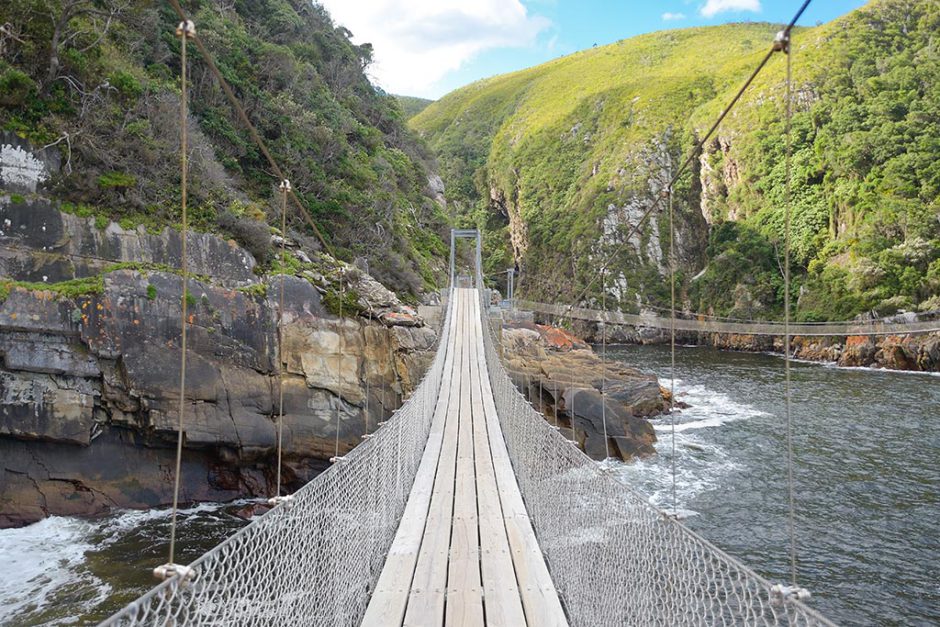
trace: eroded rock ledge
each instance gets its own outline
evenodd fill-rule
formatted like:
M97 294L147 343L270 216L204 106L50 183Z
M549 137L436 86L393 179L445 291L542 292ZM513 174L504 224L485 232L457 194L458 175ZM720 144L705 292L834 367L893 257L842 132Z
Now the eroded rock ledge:
M608 455L625 460L652 455L655 451L656 434L648 418L668 410L668 392L661 388L655 377L610 361L605 365L589 346L578 338L559 328L523 322L511 322L502 327L503 356L511 377L535 407L543 413L549 421L557 424L569 439L577 441L584 451L594 459L603 459ZM604 419L606 413L608 442L604 441ZM605 381L606 400L600 392Z
M0 310L0 527L23 525L49 515L97 515L115 507L149 507L169 503L177 433L182 287L180 276L162 268L178 258L179 234L167 228L162 234L132 233L113 223L99 230L92 220L63 215L46 203L0 203L0 268L5 279L53 282L100 274L101 282L88 294L73 295L33 286L8 285ZM235 244L209 234L193 235L200 278L189 280L189 338L181 497L183 501L226 500L244 496L267 496L273 492L279 371L284 368L284 484L294 490L327 466L339 435L339 454L347 452L401 404L432 358L437 335L417 314L364 273L337 262L331 270L354 291L359 316L339 318L326 305L331 293L302 271L295 275L254 276L254 259ZM107 270L108 263L137 260L144 250L158 266ZM283 346L278 346L277 310L281 281L284 285Z

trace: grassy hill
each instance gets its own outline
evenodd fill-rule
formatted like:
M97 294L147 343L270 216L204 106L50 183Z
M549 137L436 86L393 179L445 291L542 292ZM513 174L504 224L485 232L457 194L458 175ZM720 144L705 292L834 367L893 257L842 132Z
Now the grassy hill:
M373 88L363 71L372 60L372 46L351 44L349 31L335 25L321 5L300 0L243 0L222 4L200 0L185 3L206 46L337 255L348 261L365 257L375 277L411 297L440 280L447 220L426 189L432 159L407 126L398 100ZM179 40L173 35L178 19L167 3L138 0L8 0L0 8L0 111L0 127L29 139L36 147L55 143L67 165L47 193L85 212L131 224L164 225L179 222ZM270 257L266 223L277 224L276 182L265 159L240 124L197 51L191 50L191 202L194 227L229 234L245 244L263 263ZM313 235L299 218L295 229Z
M409 122L437 153L451 203L465 221L483 226L492 270L517 263L523 272L518 289L535 298L571 298L594 276L599 259L617 247L638 217L660 194L662 186L768 48L779 25L735 24L649 34L570 55L534 68L474 83L435 102ZM804 319L843 318L874 308L883 311L940 307L940 59L936 37L940 22L940 4L912 0L877 0L840 20L795 33L794 206L794 270L799 298L797 315ZM758 317L775 316L782 310L783 105L785 58L778 54L679 185L676 194L683 305L693 310ZM662 278L667 268L668 224L659 212L616 260L610 295L628 310L643 300L661 306L669 295Z
M405 119L409 119L421 112L434 101L433 100L416 97L399 95L394 97L398 100L400 105L405 118Z

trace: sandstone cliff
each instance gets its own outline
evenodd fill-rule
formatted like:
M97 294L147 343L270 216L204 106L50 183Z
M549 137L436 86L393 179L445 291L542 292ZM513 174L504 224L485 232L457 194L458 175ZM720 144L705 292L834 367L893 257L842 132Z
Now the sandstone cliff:
M168 503L171 497L177 423L182 284L175 270L180 261L181 235L170 228L154 233L62 213L47 200L0 197L0 276L4 277L0 326L0 527L23 524L54 514L95 515L114 507L148 507ZM399 406L431 359L437 335L416 314L365 273L319 254L315 262L292 242L290 271L283 275L256 276L254 258L239 246L210 234L191 233L188 240L193 277L188 283L189 337L181 500L224 500L244 496L267 496L273 492L279 371L284 368L284 486L294 490L326 466L337 445L342 455ZM277 310L282 280L284 285L283 342L278 344ZM347 304L346 317L335 315L337 297Z

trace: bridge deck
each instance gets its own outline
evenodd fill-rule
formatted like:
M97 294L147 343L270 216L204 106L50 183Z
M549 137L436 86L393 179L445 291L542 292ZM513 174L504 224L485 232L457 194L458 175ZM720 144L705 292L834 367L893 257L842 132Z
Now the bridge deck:
M456 289L444 370L444 380L433 418L430 436L403 517L363 621L367 626L409 625L424 627L447 625L559 626L568 624L529 521L507 453L497 417L483 351L479 301L476 290Z

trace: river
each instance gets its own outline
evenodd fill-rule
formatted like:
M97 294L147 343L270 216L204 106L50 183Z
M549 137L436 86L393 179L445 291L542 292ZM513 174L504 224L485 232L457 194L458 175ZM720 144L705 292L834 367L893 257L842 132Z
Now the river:
M796 362L793 367L793 419L795 448L796 524L800 583L814 594L811 603L838 623L849 625L924 625L940 623L940 378L930 375L836 368ZM786 581L789 573L785 428L783 417L783 361L777 356L720 352L704 348L682 348L678 351L676 385L678 398L692 406L679 414L676 431L677 507L695 513L685 523L772 581ZM0 624L31 625L84 624L104 617L153 584L149 570L166 559L167 511L123 512L94 521L55 517L22 529L0 531ZM238 507L206 504L183 511L180 535L180 562L187 563L245 523L232 512ZM640 462L618 466L618 471L663 507L672 508L671 429L667 421L656 421L660 455ZM663 347L608 347L608 356L657 374L669 385L669 351Z
M924 374L839 368L817 364L792 364L792 417L794 447L795 519L799 583L813 593L811 604L842 625L937 625L940 618L940 377ZM789 582L789 550L783 360L779 356L722 352L706 348L677 349L676 398L693 406L680 413L675 429L678 509L694 512L686 524L772 581ZM659 456L619 468L621 473L662 507L672 509L671 426L656 423ZM669 347L653 346L608 347L608 356L660 376L662 384L669 387Z

